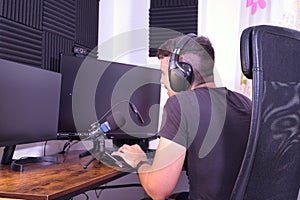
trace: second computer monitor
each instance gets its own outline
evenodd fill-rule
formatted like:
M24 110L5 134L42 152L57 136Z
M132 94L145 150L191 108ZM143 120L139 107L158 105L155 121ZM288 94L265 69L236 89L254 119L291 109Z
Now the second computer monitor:
M161 74L159 70L145 67L114 62L99 60L89 57L80 57L65 55L61 55L61 62L62 84L61 95L59 125L59 133L87 133L91 127L90 125L96 121L104 122L112 113L119 112L124 116L126 123L122 127L107 133L108 137L118 139L149 138L156 136L158 129L160 102L160 78ZM132 111L129 104L133 104L137 109L143 119L144 123L141 122Z

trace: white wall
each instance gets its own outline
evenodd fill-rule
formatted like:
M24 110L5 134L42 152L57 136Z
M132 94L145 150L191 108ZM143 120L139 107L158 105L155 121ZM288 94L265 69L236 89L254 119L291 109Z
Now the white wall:
M198 34L204 35L209 37L215 49L215 68L216 82L218 86L225 86L231 89L236 91L240 91L240 81L241 71L239 61L239 41L240 37L239 33L240 11L240 1L235 1L203 0L199 1L198 24Z
M113 0L115 1L108 0L100 1L99 32L99 58L109 60L125 63L141 65L146 65L148 49L148 11L150 3L150 0Z
M149 22L148 21L149 16L150 0L104 0L100 2L100 10L99 43L100 47L99 57L103 59L110 60L132 64L144 65L159 68L159 63L157 59L148 57L148 34L147 34ZM215 67L216 81L218 86L225 86L233 90L240 91L240 79L241 71L239 63L239 34L240 2L234 1L234 2L211 0L203 0L199 1L198 24L198 34L206 36L210 38L215 49L216 55L216 63ZM133 44L142 41L137 45Z

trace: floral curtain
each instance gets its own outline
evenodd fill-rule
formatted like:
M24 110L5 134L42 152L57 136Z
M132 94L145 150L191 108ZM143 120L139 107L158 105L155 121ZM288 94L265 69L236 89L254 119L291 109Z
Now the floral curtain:
M246 28L250 26L266 24L264 25L272 25L285 27L295 29L300 31L300 0L242 0L245 1L241 3L240 18L240 33ZM252 93L251 88L252 82L248 79L245 76L241 75L241 91L250 98L252 98Z

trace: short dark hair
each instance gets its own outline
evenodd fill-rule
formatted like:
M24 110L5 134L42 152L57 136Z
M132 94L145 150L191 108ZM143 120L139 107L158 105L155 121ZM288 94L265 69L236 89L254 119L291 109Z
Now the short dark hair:
M166 41L159 47L156 55L159 59L160 56L166 57L164 56L170 56L172 53L177 43L183 36L178 37L173 39L170 39ZM197 43L203 47L210 56L214 62L215 56L214 48L212 46L212 44L208 38L203 36L200 36L195 39L194 39ZM192 49L190 48L184 48L182 52L182 54L186 51L192 51Z
M183 61L192 65L194 72L194 84L201 84L207 82L214 82L213 72L215 56L214 48L213 48L212 44L208 38L203 36L199 36L191 39L183 48L180 53L183 58L187 58ZM157 52L157 56L158 58L170 56L172 53L177 43L183 36L181 36L165 41L159 48ZM190 54L196 55L199 59L194 59L190 56L187 55Z

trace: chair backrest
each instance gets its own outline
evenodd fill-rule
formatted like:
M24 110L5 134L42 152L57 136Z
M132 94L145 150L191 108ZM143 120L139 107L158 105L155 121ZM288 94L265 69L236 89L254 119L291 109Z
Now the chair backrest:
M263 25L246 28L241 35L241 58L242 70L246 77L252 79L253 103L252 115L249 139L241 169L231 196L231 200L240 200L244 199L249 200L296 200L299 191L300 181L300 32L291 29L280 27Z

